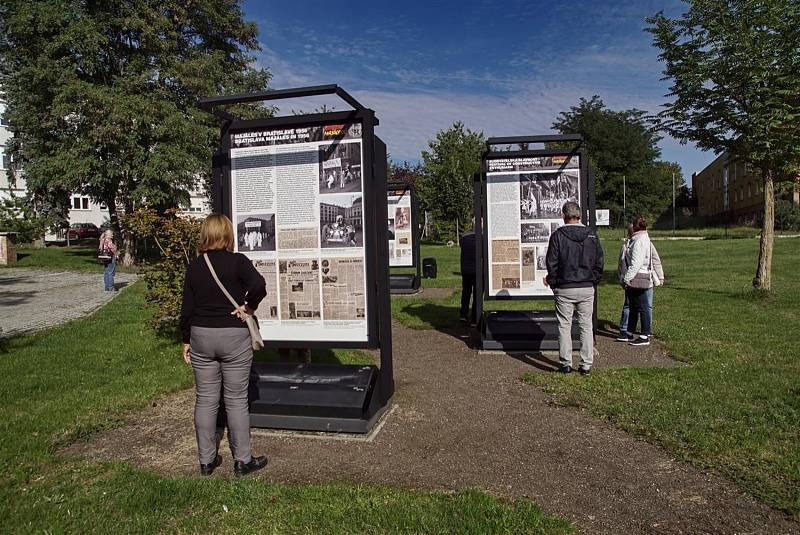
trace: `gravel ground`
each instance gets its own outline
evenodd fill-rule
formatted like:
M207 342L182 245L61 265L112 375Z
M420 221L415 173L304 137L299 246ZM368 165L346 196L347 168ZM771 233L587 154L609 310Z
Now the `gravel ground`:
M477 487L502 496L533 499L549 512L571 518L584 533L643 533L676 534L694 533L757 534L800 533L800 526L784 514L756 501L728 481L677 461L660 448L637 439L581 411L554 406L551 397L519 379L524 372L551 369L556 359L551 355L481 354L465 345L466 332L413 331L394 324L396 386L395 404L382 429L371 440L309 437L298 434L253 431L253 451L270 455L270 466L256 476L279 482L348 482L449 490ZM131 425L103 434L90 443L74 444L64 452L102 460L122 460L168 475L197 473L192 415L193 394L191 390L160 400L146 411L131 418ZM636 361L630 349L600 337L597 375L603 368L628 365ZM644 365L676 365L653 345L642 358ZM213 477L231 477L232 459L223 445L223 465Z
M0 307L3 311L0 315L0 338L8 337L49 327L78 318L94 310L114 298L115 292L105 292L103 288L103 273L60 272L23 268L0 269ZM115 278L116 288L121 289L135 280L136 274L118 273Z

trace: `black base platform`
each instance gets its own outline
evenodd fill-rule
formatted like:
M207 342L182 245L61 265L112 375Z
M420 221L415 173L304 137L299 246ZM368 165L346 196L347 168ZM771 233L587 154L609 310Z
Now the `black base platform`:
M411 294L419 292L420 286L420 278L414 274L390 274L390 294Z
M527 351L558 350L559 346L558 341L558 322L554 311L491 311L484 314L480 326L481 349L488 350ZM573 349L580 349L579 327L577 321L573 321L572 329Z
M252 427L313 431L356 433L367 433L389 404L380 404L378 368L374 366L327 364L254 363L251 370L250 387L250 421Z

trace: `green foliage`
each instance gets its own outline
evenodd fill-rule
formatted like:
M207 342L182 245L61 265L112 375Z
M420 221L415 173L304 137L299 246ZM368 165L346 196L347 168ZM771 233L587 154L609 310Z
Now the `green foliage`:
M456 122L447 130L439 131L434 140L429 141L429 150L422 152L424 174L418 182L421 208L432 212L435 218L453 222L460 220L462 229L466 226L473 211L473 188L474 174L480 169L480 158L484 148L485 139L483 133L471 131L460 122Z
M800 4L795 0L778 0L762 1L694 0L681 18L671 19L660 13L647 19L654 45L661 50L660 58L665 64L664 74L672 83L669 96L673 98L656 117L656 125L677 139L694 141L700 148L721 152L726 151L730 158L750 164L761 171L764 187L764 209L758 265L753 284L757 289L770 290L775 216L774 181L795 179L800 168L800 75Z
M800 5L794 0L772 0L768 2L730 2L726 0L694 0L685 15L672 20L661 13L647 19L654 45L661 50L660 58L665 64L664 74L672 83L670 96L675 98L658 115L658 126L678 139L694 141L700 148L727 152L739 160L776 171L788 171L790 164L795 170L800 160L800 130L797 126L800 116L800 47Z
M623 222L623 205L627 205L627 217L636 214L647 214L652 221L672 204L672 174L675 173L676 188L685 187L680 166L676 163L659 161L660 153L657 143L661 138L647 125L646 112L635 109L614 111L607 108L600 97L596 95L588 100L581 98L578 105L560 113L553 125L554 129L562 133L578 133L583 135L589 156L589 166L595 175L597 208L609 208L612 214L612 222ZM624 203L623 181L627 196Z
M256 24L245 22L240 0L161 1L117 0L106 2L82 2L71 0L1 0L2 20L0 30L0 81L7 99L6 117L12 126L13 137L8 145L16 161L22 163L29 188L41 209L62 214L68 192L81 192L108 206L114 221L118 205L126 214L145 204L161 210L178 206L198 178L209 176L211 156L218 134L218 122L195 106L197 96L265 89L269 73L253 67L252 51L259 49Z
M160 216L152 209L140 209L125 217L123 223L133 235L140 239L152 240L160 253L156 260L145 264L143 274L147 287L146 298L153 311L150 325L159 332L171 332L176 329L181 307L185 274L188 264L196 257L201 221L190 217L177 217L173 211L168 211L167 215Z
M775 215L776 223L779 229L783 231L800 231L800 207L799 207L790 201L783 199L776 200Z
M18 243L31 243L43 235L48 222L42 217L36 215L29 204L23 198L17 197L12 197L6 199L0 200L0 231L13 232L17 232Z

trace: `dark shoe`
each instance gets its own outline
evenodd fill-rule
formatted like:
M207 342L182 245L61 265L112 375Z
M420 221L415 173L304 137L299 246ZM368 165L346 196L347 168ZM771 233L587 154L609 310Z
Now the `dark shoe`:
M234 465L234 472L236 476L243 476L261 469L266 466L268 461L266 456L253 456L248 464L237 460Z
M584 376L592 374L591 373L591 368L587 368L581 367L579 370L580 375Z
M638 338L628 343L631 345L634 346L649 346L650 344L650 340L649 336L639 336Z
M572 372L572 367L568 365L563 365L565 366L560 366L557 371L559 373L568 374Z
M620 333L620 334L616 339L616 341L623 342L632 342L635 338L632 334L624 333Z
M469 319L465 316L461 315L459 318L462 323L469 323Z
M200 464L200 473L204 476L208 476L212 474L216 467L220 466L222 462L221 456L217 455L215 459L212 463L208 464Z

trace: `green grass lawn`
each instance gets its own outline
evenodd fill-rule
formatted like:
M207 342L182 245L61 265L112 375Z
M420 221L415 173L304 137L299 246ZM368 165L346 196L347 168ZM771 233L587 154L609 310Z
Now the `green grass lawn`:
M674 369L631 369L598 371L589 378L533 373L526 380L556 394L562 404L582 407L626 430L661 444L679 458L728 477L765 502L800 517L800 274L800 239L776 240L773 279L774 295L765 298L754 294L750 288L757 258L758 240L656 241L665 266L667 285L656 290L654 304L654 335L665 342L671 355L691 365ZM415 329L441 329L456 325L459 290L450 299L392 299L393 313L396 319ZM599 319L602 327L616 326L624 293L614 281L619 241L606 239L604 243L607 258L605 280L599 291ZM553 306L550 303L520 302L486 302L493 308ZM439 261L441 273L443 263L452 264L449 255ZM423 248L423 255L436 254Z
M573 533L570 522L546 515L532 502L502 500L474 490L455 494L339 484L319 485L283 485L266 483L254 477L238 480L192 477L167 478L120 463L98 463L56 455L57 448L121 424L126 416L164 394L192 386L191 372L180 357L180 344L156 336L147 327L142 283L137 283L92 316L36 334L12 339L0 345L0 406L4 407L0 427L0 516L3 532L160 532L377 533ZM360 352L335 352L314 355L330 362L364 362L368 357Z
M17 251L18 262L10 267L16 267L39 268L55 270L86 271L102 272L103 266L97 261L97 244L95 239L94 243L67 246L63 245L49 245L44 248L34 248L30 246L19 247Z

